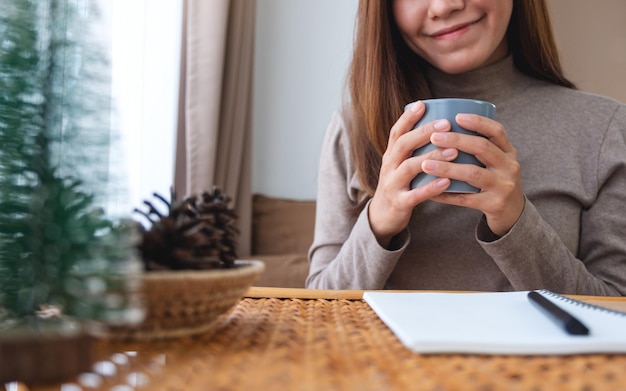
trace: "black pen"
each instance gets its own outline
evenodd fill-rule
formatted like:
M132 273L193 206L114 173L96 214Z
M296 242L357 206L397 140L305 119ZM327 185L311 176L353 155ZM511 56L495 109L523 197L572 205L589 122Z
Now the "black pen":
M581 322L573 316L559 307L551 301L535 291L528 292L528 299L534 304L560 327L564 329L568 333L572 335L589 335L589 329Z

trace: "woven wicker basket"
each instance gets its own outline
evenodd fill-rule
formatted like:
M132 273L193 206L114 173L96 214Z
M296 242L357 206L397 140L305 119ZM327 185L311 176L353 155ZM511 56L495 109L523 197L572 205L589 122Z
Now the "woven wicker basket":
M264 262L250 260L246 261L236 261L236 267L228 269L145 272L142 277L142 291L146 312L144 320L139 324L131 326L111 326L101 336L108 339L121 340L138 340L157 339L187 336L202 333L209 329L218 316L226 312L237 304L247 290L265 269Z

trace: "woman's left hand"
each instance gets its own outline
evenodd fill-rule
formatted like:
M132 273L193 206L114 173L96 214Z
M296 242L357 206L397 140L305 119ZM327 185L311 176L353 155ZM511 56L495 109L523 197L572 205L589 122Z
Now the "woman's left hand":
M422 164L423 171L434 176L459 180L481 189L480 193L443 193L432 199L442 203L478 209L485 214L487 223L492 232L500 237L506 234L519 218L524 207L524 196L522 191L520 175L520 166L517 160L517 152L509 140L502 124L494 120L474 114L460 114L455 117L458 125L466 129L477 132L485 137L448 132L439 132L431 134L431 142L441 148L454 148L476 156L478 160L484 164L484 168L475 165L459 164L437 160L425 160Z

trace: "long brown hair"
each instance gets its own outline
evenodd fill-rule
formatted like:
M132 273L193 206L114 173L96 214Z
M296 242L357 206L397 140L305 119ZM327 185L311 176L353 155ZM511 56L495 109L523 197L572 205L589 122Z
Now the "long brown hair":
M407 46L399 32L393 16L392 7L393 0L360 0L358 5L353 56L347 80L350 102L347 106L351 111L349 126L352 155L359 180L366 195L373 195L377 185L382 156L386 148L390 129L400 115L406 103L432 97L424 74L427 63ZM576 88L563 74L553 34L548 7L545 0L513 0L513 10L507 33L508 45L516 67L522 72L536 78L569 88Z

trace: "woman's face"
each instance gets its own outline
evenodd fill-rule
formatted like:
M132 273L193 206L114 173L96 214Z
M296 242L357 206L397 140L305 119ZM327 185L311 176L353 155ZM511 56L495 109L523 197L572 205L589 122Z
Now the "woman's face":
M444 72L452 74L462 73L488 65L505 57L508 53L506 33L513 7L513 0L393 0L393 14L400 32L409 47L433 66Z

